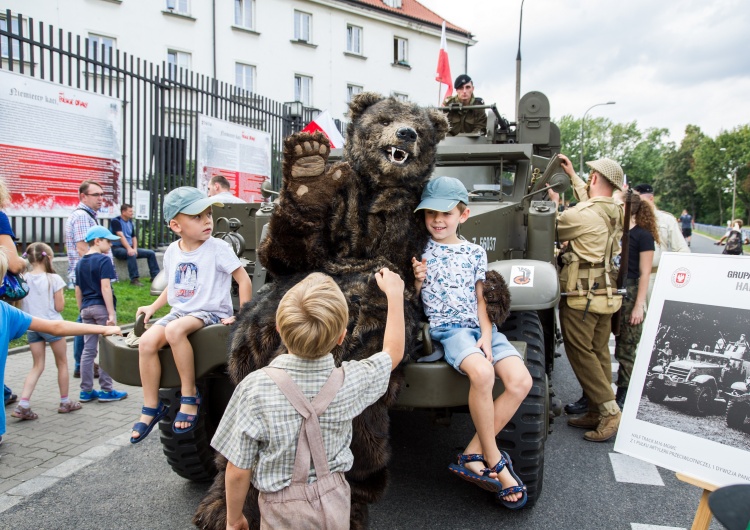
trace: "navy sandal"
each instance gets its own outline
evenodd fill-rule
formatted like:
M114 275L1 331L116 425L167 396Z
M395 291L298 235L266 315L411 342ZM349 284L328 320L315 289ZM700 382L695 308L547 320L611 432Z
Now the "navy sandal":
M457 463L449 465L449 470L460 478L476 485L486 490L494 492L497 491L497 481L488 477L476 473L465 467L465 463L479 461L486 466L487 464L482 454L467 454L459 453L457 456Z
M144 406L142 408L142 414L154 417L148 424L141 422L134 423L132 430L138 433L140 437L136 438L131 436L130 443L134 444L138 443L144 439L158 423L168 413L169 409L166 405L160 402L158 408L152 408Z
M528 497L526 487L520 479L514 472L511 460L507 452L501 451L501 457L499 462L491 468L486 468L481 471L484 476L489 478L489 473L494 473L499 474L506 466L511 476L517 481L518 485L503 489L495 487L496 495L496 500L503 504L506 508L514 510L522 508L526 504ZM515 502L504 500L503 497L513 493L522 493L522 497ZM501 485L498 479L492 479L496 485Z
M173 432L176 434L183 434L189 432L195 428L200 411L200 407L202 400L199 392L196 392L197 396L184 396L180 397L180 404L193 405L197 405L198 409L195 414L189 414L178 411L172 425ZM175 427L174 425L179 422L186 422L191 423L189 427L183 429Z

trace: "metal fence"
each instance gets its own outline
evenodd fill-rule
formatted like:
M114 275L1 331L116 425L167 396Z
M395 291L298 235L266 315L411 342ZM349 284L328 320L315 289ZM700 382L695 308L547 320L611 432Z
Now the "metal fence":
M155 64L105 46L92 45L89 39L8 11L0 27L1 69L86 91L102 94L119 99L123 106L122 141L122 203L134 204L136 190L148 190L151 198L150 220L137 222L137 232L141 246L154 248L168 243L174 238L162 218L161 200L165 193L177 186L196 184L197 116L201 114L265 131L272 136L272 182L277 190L280 185L283 139L314 118L319 110L305 107L300 115L296 105L280 103L213 78L167 64ZM39 240L51 243L57 252L62 252L64 218L20 217L11 217L11 224L23 250L28 243Z

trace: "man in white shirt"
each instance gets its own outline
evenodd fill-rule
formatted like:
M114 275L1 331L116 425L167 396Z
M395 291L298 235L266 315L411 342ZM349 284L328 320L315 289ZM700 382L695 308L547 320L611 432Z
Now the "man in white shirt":
M245 203L247 202L231 193L231 186L228 180L223 175L216 175L210 179L207 192L207 195L221 201L223 203Z

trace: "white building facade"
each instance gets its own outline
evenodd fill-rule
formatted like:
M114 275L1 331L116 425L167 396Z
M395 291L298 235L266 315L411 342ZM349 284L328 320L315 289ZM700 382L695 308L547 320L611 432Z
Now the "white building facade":
M414 0L18 0L4 0L1 5L0 24L7 24L5 9L24 16L24 33L28 34L28 18L39 21L89 39L90 46L111 47L154 63L186 68L228 82L277 101L302 101L306 107L328 109L334 118L343 118L351 96L364 90L390 94L425 105L437 105L440 91L435 79L442 19ZM469 32L447 22L447 46L453 77L466 72L468 48L476 43Z

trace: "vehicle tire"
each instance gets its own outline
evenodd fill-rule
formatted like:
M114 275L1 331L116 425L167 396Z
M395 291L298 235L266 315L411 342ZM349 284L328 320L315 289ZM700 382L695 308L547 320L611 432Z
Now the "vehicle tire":
M515 472L527 487L528 498L526 507L531 507L536 503L542 491L544 463L544 448L549 426L549 389L545 366L544 334L538 315L532 311L511 313L500 330L511 341L527 342L527 354L526 365L532 377L532 387L529 393L507 425L496 437L500 449L509 452Z
M711 388L703 385L700 385L691 390L691 396L688 396L692 411L697 416L705 416L709 411L714 400L715 395Z
M730 400L727 406L726 415L726 422L728 427L739 430L742 430L750 408L747 404L734 400Z
M649 381L646 386L646 393L649 400L654 403L661 403L666 399L667 395L663 388L659 385L655 384L653 381Z
M172 423L179 408L180 388L160 389L160 399L169 406L169 412L159 425L162 448L169 464L176 473L182 477L195 482L211 481L217 472L214 460L215 452L210 443L234 389L226 373L222 372L207 375L196 382L197 386L202 398L201 408L197 424L193 430L187 433L177 434L173 432Z

